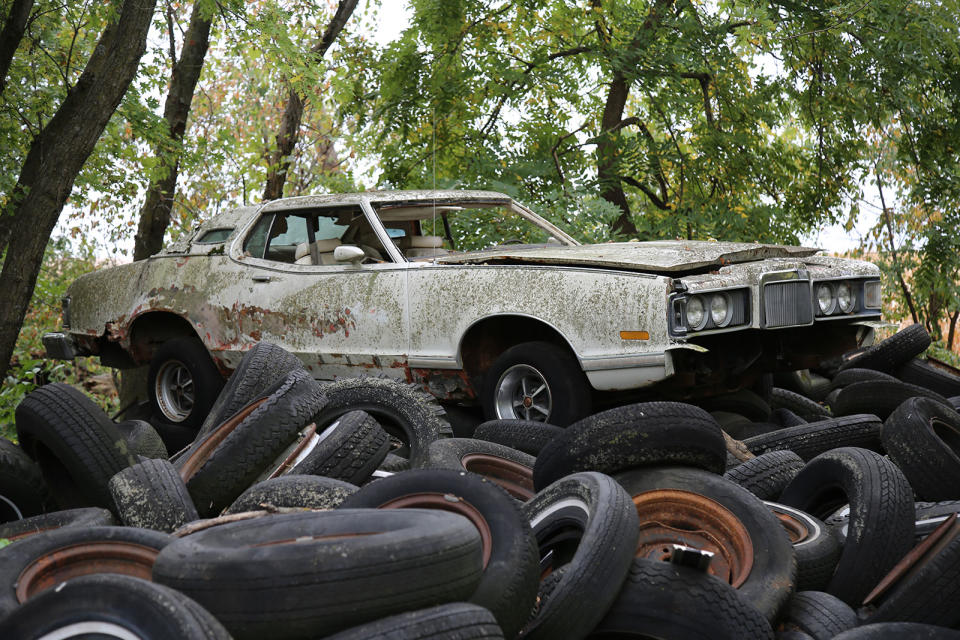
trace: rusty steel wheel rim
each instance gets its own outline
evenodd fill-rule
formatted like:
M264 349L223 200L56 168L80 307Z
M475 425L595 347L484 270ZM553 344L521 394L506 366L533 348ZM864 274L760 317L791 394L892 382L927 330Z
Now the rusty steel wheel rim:
M802 521L788 513L780 512L773 512L787 533L790 540L791 544L796 545L806 541L810 535L810 531Z
M33 597L38 593L55 586L66 580L85 575L107 573L127 575L151 581L153 565L159 550L135 543L112 541L74 544L46 554L30 563L20 574L16 582L16 595L18 602L22 603Z
M484 476L499 485L512 496L523 501L527 501L535 494L533 480L533 470L525 465L496 456L488 454L475 453L466 455L461 458L461 463L465 470Z
M660 489L641 493L632 497L640 519L640 532L636 556L657 560L668 560L675 544L710 552L713 556L708 572L737 588L745 582L751 571L754 560L754 549L745 525L728 508L705 496L687 491L672 489Z
M382 504L377 508L386 509L419 508L432 509L451 512L465 517L473 524L480 534L482 544L483 568L486 568L492 553L493 536L488 521L477 508L463 498L449 493L427 492L409 494L392 499Z

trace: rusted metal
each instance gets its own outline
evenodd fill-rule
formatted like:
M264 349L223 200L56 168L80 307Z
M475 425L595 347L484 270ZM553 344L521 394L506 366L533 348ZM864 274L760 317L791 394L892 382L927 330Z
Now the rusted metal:
M480 534L482 544L483 568L486 568L492 553L493 535L488 522L481 512L469 502L463 498L449 493L431 492L421 492L404 495L390 500L377 507L382 509L399 508L418 508L433 509L455 513L464 516L473 524Z
M133 543L116 541L104 541L75 544L57 549L44 555L30 563L20 574L16 582L15 591L18 602L22 603L33 597L38 593L55 586L68 579L90 574L111 573L132 576L147 580L151 579L153 565L158 553L156 549Z
M488 454L469 454L461 458L461 463L466 470L485 476L502 487L511 495L523 501L527 501L534 495L533 472L532 468L500 457Z
M307 427L301 434L299 440L294 447L278 466L270 473L267 479L272 479L283 475L289 471L294 465L299 456L308 448L317 445L313 441L317 434L317 428L315 423L311 423Z
M791 543L795 545L806 540L810 536L810 531L802 521L788 513L780 511L773 511L774 515L776 516L787 533Z
M236 414L216 428L190 456L185 459L179 470L181 477L186 484L193 476L203 465L214 451L236 427L240 425L256 408L266 401L266 398L261 398L249 404Z
M874 604L900 581L907 579L909 575L921 567L927 561L960 535L960 523L958 523L958 514L952 513L940 525L901 559L863 600L863 606Z
M640 519L640 531L636 556L668 562L676 544L712 553L713 557L708 572L736 588L743 584L752 570L754 559L754 549L745 525L723 505L703 495L676 489L661 489L641 493L632 497Z
M416 384L432 395L441 400L469 400L476 399L478 395L467 372L461 369L436 369L408 368L408 381Z

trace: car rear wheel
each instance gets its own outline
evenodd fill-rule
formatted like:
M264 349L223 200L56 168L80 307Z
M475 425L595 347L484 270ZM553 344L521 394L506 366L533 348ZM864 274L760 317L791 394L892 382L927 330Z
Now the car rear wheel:
M165 342L158 348L150 366L148 378L148 393L154 413L164 423L186 427L199 428L224 385L224 380L201 341L192 337L180 337Z
M575 357L562 347L546 342L527 342L509 348L500 355L485 375L483 394L484 411L487 419L518 419L545 422L559 426L565 426L589 414L591 400L588 382Z

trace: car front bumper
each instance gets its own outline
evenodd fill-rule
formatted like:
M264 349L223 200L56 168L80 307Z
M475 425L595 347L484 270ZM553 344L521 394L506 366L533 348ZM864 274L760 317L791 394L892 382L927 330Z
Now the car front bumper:
M79 354L79 350L75 341L71 336L60 332L51 332L43 335L42 340L48 358L62 360L74 360Z

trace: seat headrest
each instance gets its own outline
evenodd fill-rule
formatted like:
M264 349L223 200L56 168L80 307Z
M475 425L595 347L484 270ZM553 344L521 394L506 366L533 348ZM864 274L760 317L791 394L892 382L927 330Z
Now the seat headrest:
M442 248L444 239L440 236L430 235L415 235L413 236L405 236L399 239L398 244L403 248Z
M313 244L316 246L319 253L325 253L333 251L336 247L341 245L340 239L335 238L318 240ZM302 243L297 246L295 254L295 259L299 259L310 254L310 243Z

